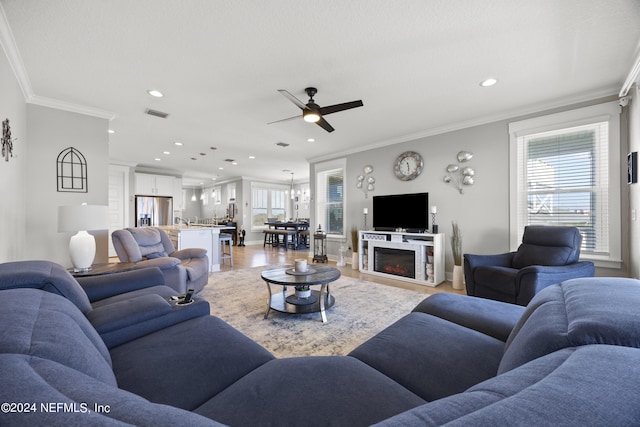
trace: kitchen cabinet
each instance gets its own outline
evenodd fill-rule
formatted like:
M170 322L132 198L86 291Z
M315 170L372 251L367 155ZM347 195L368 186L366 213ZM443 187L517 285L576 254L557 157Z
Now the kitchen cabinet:
M142 195L165 196L174 197L174 181L175 177L170 176L136 173L135 176L135 195Z

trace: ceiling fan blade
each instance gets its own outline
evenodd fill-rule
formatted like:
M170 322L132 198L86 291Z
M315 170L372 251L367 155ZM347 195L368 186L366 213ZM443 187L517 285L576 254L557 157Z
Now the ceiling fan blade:
M277 91L279 92L293 103L303 110L307 108L305 104L293 95L286 90L281 89Z
M301 117L301 115L297 115L292 117L291 117L274 121L267 123L268 125L281 122L288 121L296 119L300 119Z
M329 114L363 106L363 102L360 100L354 101L322 107L318 111L323 115Z
M324 129L328 132L332 132L335 130L325 119L321 117L319 121L318 121L315 123Z

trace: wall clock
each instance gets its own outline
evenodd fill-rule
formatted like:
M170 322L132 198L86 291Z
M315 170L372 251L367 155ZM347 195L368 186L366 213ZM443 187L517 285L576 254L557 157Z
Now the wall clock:
M418 177L423 171L424 163L422 156L418 153L413 151L408 151L399 155L396 160L394 166L394 172L397 178L404 181L412 180Z

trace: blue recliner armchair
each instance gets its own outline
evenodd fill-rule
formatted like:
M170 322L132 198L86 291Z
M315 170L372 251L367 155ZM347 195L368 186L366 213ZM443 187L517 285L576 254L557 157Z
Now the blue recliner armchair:
M493 255L484 255L464 254L464 266L467 294L474 296L526 306L536 293L548 286L573 278L594 276L595 268L592 262L579 260L582 237L577 227L557 226L527 226L524 231L522 243L516 252Z
M200 292L208 282L209 260L205 249L197 248L187 248L180 250L176 250L166 232L156 227L143 227L139 228L126 228L112 232L112 240L114 248L121 262L136 263L136 268L146 268L155 267L160 268L164 276L166 285L175 289L178 293L183 294L191 287L196 293Z

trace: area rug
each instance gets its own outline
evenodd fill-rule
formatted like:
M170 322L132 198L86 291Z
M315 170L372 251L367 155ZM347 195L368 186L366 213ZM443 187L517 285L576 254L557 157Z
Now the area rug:
M199 295L211 303L211 314L221 318L270 351L277 357L288 357L318 355L346 355L357 346L410 312L417 304L429 295L423 293L379 284L351 277L341 277L330 285L330 290L336 301L334 306L327 310L327 323L322 323L320 313L304 314L287 314L271 310L268 318L264 319L267 307L268 290L260 274L266 267L253 268L210 274L209 283ZM278 286L273 286L274 292L282 289Z

